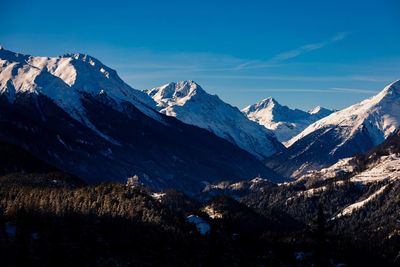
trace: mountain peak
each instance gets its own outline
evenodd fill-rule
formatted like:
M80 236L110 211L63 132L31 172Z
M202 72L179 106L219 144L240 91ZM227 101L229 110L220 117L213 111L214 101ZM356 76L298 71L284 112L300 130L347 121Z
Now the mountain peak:
M264 106L277 105L281 105L271 96L267 98L262 100L262 101L259 102L260 106L262 105Z
M189 99L193 96L199 93L202 94L207 94L201 86L195 82L191 80L185 80L187 81L172 82L146 91L147 95L148 94L156 100L161 100L165 101L166 100L170 101L175 100L180 100L185 101Z
M45 95L54 101L58 105L79 121L85 120L84 109L82 102L82 94L97 95L106 93L107 96L115 101L118 105L124 102L129 102L145 113L156 118L160 116L149 107L155 107L154 101L142 92L132 88L123 81L114 70L106 66L96 59L88 55L77 53L54 57L40 57L21 54L3 49L0 52L0 60L4 61L4 70L0 79L0 94L5 94L11 102L14 101L16 95L20 93L32 93Z
M286 106L281 105L273 97L269 97L258 102L245 108L241 111L250 119L273 131L277 137L281 142L285 142L300 132L306 127L317 120L332 113L330 110L322 108L318 106L307 112L297 109L292 109Z
M206 129L240 147L245 150L262 159L282 150L283 146L277 141L272 132L252 121L248 120L240 110L222 101L218 96L209 94L199 85L192 80L166 84L146 91L156 102L160 112L169 116L173 116L186 123L190 124Z
M382 94L386 96L390 95L394 95L400 97L400 80L398 80L390 84L383 89L380 94Z
M195 82L192 80L188 80L186 81L179 81L176 85L176 92L180 92L181 95L184 96L191 94L195 92L205 92L200 85Z
M319 106L317 106L313 108L308 111L309 114L317 116L321 116L321 118L326 116L334 112L334 110L332 110Z
M243 112L248 113L255 112L266 109L273 109L274 107L278 107L282 106L271 96L258 102L254 104L248 106L243 109Z
M317 106L313 108L308 111L309 114L315 114L320 112L322 108L321 106Z
M97 66L104 67L106 66L99 60L87 54L81 53L68 53L66 54L65 54L61 57L67 58L71 58L75 60L83 62L88 63L93 66Z
M374 96L344 109L336 112L310 125L299 134L289 140L286 144L289 148L288 155L298 155L292 160L304 165L301 171L305 171L318 161L321 165L333 162L341 158L352 156L356 153L363 152L380 143L400 127L400 110L399 106L400 98L400 81L397 81L385 87L381 92ZM320 153L322 142L324 145L324 154L317 158L310 160L311 157ZM301 165L295 166L293 164L293 168L299 168Z

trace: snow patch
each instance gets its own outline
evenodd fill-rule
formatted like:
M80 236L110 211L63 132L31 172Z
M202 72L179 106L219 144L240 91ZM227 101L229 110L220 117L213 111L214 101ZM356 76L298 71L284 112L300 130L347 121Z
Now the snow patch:
M187 217L187 221L190 223L194 224L200 233L200 234L204 235L208 234L211 230L211 228L209 224L202 218L196 215L190 215Z
M387 186L388 185L385 185L378 190L372 194L367 198L361 201L359 201L348 206L333 218L339 218L344 216L351 215L354 211L359 209L363 207L366 204L377 197L378 196L383 193Z

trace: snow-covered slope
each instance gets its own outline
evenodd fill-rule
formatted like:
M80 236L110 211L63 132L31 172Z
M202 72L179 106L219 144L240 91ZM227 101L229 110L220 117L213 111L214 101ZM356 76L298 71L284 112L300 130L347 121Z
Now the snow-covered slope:
M349 205L337 214L334 218L342 218L340 217L351 215L353 212L362 208L368 203L372 201L377 197L384 192L387 187L387 185L384 185L378 190L362 200L359 201L350 205Z
M340 111L336 112L325 118L320 120L306 128L303 132L293 138L288 143L288 147L302 138L320 129L325 129L335 127L344 129L338 137L342 139L341 146L349 139L362 127L366 127L374 144L376 145L380 143L399 126L400 118L400 81L397 81L384 88L380 93L375 96Z
M274 98L270 97L255 104L245 107L242 111L248 118L259 123L260 124L273 131L277 137L279 141L284 142L298 134L308 126L314 122L332 113L332 111L318 106L307 112L297 109L290 109L289 107L280 105Z
M99 95L103 95L115 101L116 108L122 109L120 102L128 102L139 108L142 112L151 117L158 120L163 120L153 109L155 105L154 101L143 92L132 88L124 82L117 74L115 70L111 69L104 65L98 60L90 56L78 53L74 54L68 54L57 57L37 57L15 53L0 47L0 94L6 95L11 102L15 100L16 93L40 93L50 98L73 117L83 123L88 124L84 110L82 106L81 99L82 94L86 93L94 96Z
M347 179L352 182L356 182L366 184L386 180L391 180L400 179L400 155L396 154L385 156L383 156L376 161L372 163L364 170L356 172L356 165L355 158L346 158L331 166L315 171L311 171L301 177L296 181L311 181L315 182L320 181L326 181L340 179L345 176L350 178Z
M283 147L281 143L277 140L272 132L264 127L250 120L236 108L222 101L218 96L209 94L193 81L181 81L177 83L171 83L155 88L146 91L157 103L161 113L175 117L186 123L191 124L206 129L223 138L224 138L261 159L272 155L277 152L282 151Z
M334 113L312 124L299 134L287 142L288 150L272 160L267 164L282 173L295 177L300 176L310 169L324 167L334 163L338 160L343 158L350 157L357 153L362 153L368 150L382 142L400 126L400 81L396 81L383 89L379 94L343 110Z
M390 179L400 179L400 155L391 155L387 156L380 158L378 162L362 172L352 177L350 181L367 183L369 182L373 182Z

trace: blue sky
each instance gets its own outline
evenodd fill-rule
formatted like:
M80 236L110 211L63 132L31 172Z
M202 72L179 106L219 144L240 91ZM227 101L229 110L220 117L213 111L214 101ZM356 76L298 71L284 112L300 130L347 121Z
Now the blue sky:
M385 0L343 1L339 0L313 1L282 0L278 1L122 1L24 1L2 0L2 20L0 30L0 43L7 49L28 54L52 56L72 52L80 52L90 54L116 70L125 81L135 88L146 89L172 81L191 79L196 81L212 94L217 94L225 101L239 107L243 107L270 96L291 107L308 109L316 105L339 109L371 96L392 81L400 79L400 2L395 0Z

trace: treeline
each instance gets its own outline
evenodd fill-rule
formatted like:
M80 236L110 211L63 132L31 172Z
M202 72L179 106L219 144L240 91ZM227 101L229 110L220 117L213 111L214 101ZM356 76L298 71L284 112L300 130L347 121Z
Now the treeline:
M152 197L145 188L128 186L120 184L106 184L87 186L71 181L65 175L58 173L14 173L0 177L0 266L330 266L344 262L349 266L395 266L398 262L399 242L398 225L400 182L389 183L383 194L363 208L350 216L332 220L337 211L356 201L362 196L371 194L384 185L360 186L353 183L345 183L339 186L331 185L326 190L309 195L298 195L306 189L306 185L288 186L267 186L257 193L248 195L240 201L227 196L212 197L208 202L202 203L174 190L168 190L159 198ZM212 229L209 235L201 236L193 225L186 223L185 216L195 213L208 221ZM220 214L222 218L209 219L206 207Z
M73 187L59 184L54 180L37 178L41 182L34 183L25 181L25 174L13 174L6 177L0 177L0 254L0 266L158 266L190 266L202 261L200 257L205 250L194 227L186 223L183 216L178 216L155 200L142 188L131 188L121 184L105 184L94 186ZM10 181L20 181L13 185ZM199 245L200 253L196 253Z
M179 225L179 220L141 189L132 189L120 184L102 184L102 185L83 187L73 189L62 187L55 188L51 187L32 187L2 186L0 189L0 206L5 212L5 214L10 216L15 213L22 207L26 210L44 214L48 213L57 216L62 216L72 213L87 215L116 218L118 217L137 221L169 225Z
M277 211L284 211L289 218L293 218L303 225L303 244L312 244L313 240L304 240L311 237L310 233L313 222L318 216L318 212L322 208L326 221L326 235L330 250L334 254L343 256L346 263L361 264L365 266L373 266L377 264L384 266L395 266L400 263L400 180L393 180L374 183L367 185L345 182L339 185L332 183L325 183L318 186L326 186L321 190L314 190L300 184L296 186L283 186L248 195L242 201L265 216L277 215ZM359 209L353 211L351 215L335 218L337 214L349 205L364 199L386 185L387 186L382 193ZM289 228L293 231L286 236L298 239L302 235L295 235L294 228Z

